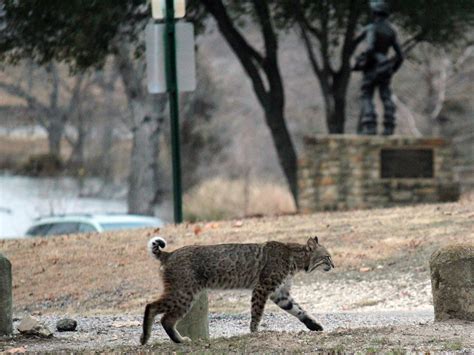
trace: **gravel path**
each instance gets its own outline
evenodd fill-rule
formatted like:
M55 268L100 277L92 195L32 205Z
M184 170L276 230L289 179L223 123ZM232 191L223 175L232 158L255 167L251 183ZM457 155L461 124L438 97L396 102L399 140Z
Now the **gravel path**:
M12 348L23 348L29 351L49 351L67 349L86 350L124 346L136 346L141 332L141 325L142 317L137 315L118 316L108 315L84 317L80 316L72 317L78 321L78 329L74 332L55 332L52 339L29 339L16 336L12 339L0 343L0 351ZM341 312L314 314L327 331L333 331L339 329L352 329L364 327L394 326L428 324L433 321L433 312L430 308L423 311L406 312L402 311L368 312ZM250 314L209 314L211 338L227 337L249 333ZM283 312L270 312L265 315L261 325L261 331L299 332L307 330L299 321ZM156 322L153 331L151 343L169 341L160 324ZM52 330L55 329L55 324L62 317L57 315L50 315L37 317ZM15 328L19 323L15 321Z
M408 273L374 267L373 271L361 273L355 272L317 273L296 278L292 292L298 303L318 320L323 326L326 332L364 328L432 325L434 316L431 301L430 284L426 268L416 273ZM12 348L23 348L30 351L41 351L66 349L83 350L137 346L141 331L142 315L137 313L124 315L67 315L78 321L78 331L62 333L55 332L53 339L26 339L18 335L6 342L0 341L0 351ZM248 334L250 319L249 308L250 292L242 290L228 290L224 291L211 291L209 295L211 310L209 318L211 338L217 338ZM260 331L299 332L307 332L305 326L269 301L260 327ZM159 322L155 323L150 343L163 342L168 344L169 340ZM35 315L53 331L57 321L64 316L53 313ZM21 318L24 314L18 313L16 318Z

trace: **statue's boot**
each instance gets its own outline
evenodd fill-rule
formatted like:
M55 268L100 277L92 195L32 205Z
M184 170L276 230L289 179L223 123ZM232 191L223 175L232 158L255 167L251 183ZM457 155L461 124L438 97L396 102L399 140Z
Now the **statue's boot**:
M363 135L375 135L377 134L376 123L374 122L366 122L362 124L361 131L360 133Z
M393 135L395 128L395 120L396 106L392 99L392 94L390 88L390 82L387 80L382 83L379 88L380 92L380 96L384 107L384 120L383 124L384 126L383 135L388 136Z
M384 125L384 129L383 134L385 136L389 136L394 134L395 126L393 125Z
M383 124L384 126L383 135L385 136L389 136L394 134L395 126L395 119L394 112L387 112L387 109L384 116L384 120Z

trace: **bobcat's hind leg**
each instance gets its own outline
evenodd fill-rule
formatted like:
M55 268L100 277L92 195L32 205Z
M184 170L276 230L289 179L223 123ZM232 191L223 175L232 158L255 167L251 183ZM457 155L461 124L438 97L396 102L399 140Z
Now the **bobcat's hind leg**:
M165 313L170 307L169 300L166 298L160 298L159 300L146 305L143 322L143 331L140 339L140 343L145 346L150 337L153 323L155 318L157 314Z
M179 315L174 312L169 312L171 313L167 313L162 317L161 322L163 327L165 331L173 342L178 343L182 343L187 341L191 341L191 339L190 338L181 336L181 334L177 331L176 326L177 322L184 316L184 314L179 316Z
M251 317L250 332L256 332L259 324L261 320L266 302L271 291L266 289L261 286L257 286L252 292L251 305Z
M278 289L270 295L270 299L282 309L292 315L296 317L309 329L313 331L322 331L323 327L312 317L297 304L291 296L287 288L283 287Z
M172 341L176 343L181 343L187 341L192 341L188 337L184 337L177 331L176 326L177 322L183 318L190 309L194 300L195 296L192 292L186 292L174 296L175 303L175 307L164 314L161 320L161 323L164 329Z

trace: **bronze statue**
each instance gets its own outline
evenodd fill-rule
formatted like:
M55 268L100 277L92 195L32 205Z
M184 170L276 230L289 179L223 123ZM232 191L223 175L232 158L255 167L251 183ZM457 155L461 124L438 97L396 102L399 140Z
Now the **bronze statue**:
M389 8L385 1L371 1L370 6L373 17L373 22L368 25L356 39L358 45L364 38L367 43L367 49L357 57L353 70L362 71L363 75L361 90L361 110L358 127L358 133L366 135L375 135L377 132L377 117L373 101L373 96L377 87L384 107L384 135L392 135L395 128L395 105L392 100L391 95L390 82L393 75L400 67L403 61L403 54L395 31L388 20L389 14ZM389 58L387 54L391 47L395 52L395 57Z

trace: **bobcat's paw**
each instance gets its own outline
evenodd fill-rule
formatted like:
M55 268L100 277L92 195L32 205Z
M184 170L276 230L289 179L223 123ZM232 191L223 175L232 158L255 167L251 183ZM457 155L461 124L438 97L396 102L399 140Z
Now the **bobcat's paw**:
M303 322L306 326L306 327L312 331L323 331L323 327L321 325L311 318L305 318L303 321Z
M192 342L191 338L187 337L182 337L181 342L186 343Z
M145 334L142 334L140 338L140 343L141 345L145 345L147 342L149 338L149 336L145 336Z

